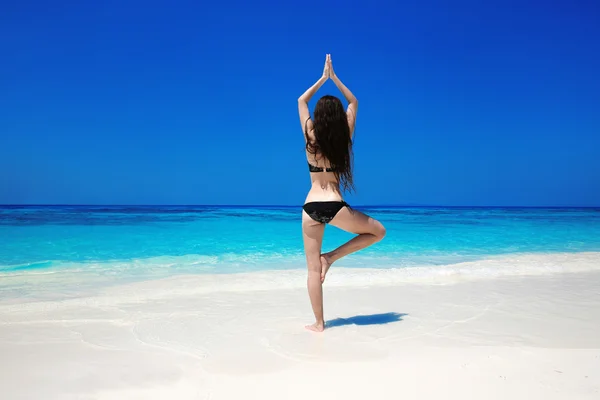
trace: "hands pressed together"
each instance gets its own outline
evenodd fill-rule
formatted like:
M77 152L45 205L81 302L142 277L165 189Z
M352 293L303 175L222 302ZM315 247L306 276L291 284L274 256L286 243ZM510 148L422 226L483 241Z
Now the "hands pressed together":
M308 102L317 91L328 79L332 79L336 86L342 93L350 105L354 104L351 108L355 115L355 112L357 100L347 87L346 87L336 75L334 71L330 54L327 53L322 76L308 89L301 95L298 99L301 104L300 106L304 110ZM303 112L302 116L308 116L308 111Z
M336 75L334 71L330 54L327 53L322 76L298 98L299 115L303 129L305 128L305 125L310 117L310 113L308 107L308 103L312 97L327 80L332 79L335 85L342 93L348 103L348 107L347 111L349 124L351 135L353 134L356 117L358 102L356 98L352 93L342 82Z
M323 72L323 78L327 79L335 77L335 73L333 69L331 58L331 54L327 54L326 57L325 64Z

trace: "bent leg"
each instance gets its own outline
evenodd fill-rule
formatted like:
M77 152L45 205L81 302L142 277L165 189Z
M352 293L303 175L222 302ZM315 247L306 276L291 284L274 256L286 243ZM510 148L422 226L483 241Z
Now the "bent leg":
M303 210L302 215L302 223L303 239L308 271L308 278L307 283L309 296L316 321L313 325L307 326L307 329L320 332L324 330L324 323L323 300L321 276L321 248L325 225L315 221L311 218Z
M356 210L355 211L346 207L339 211L339 212L329 224L346 231L358 235L334 250L323 255L327 261L329 265L347 255L369 246L383 239L386 233L385 227L378 221ZM328 265L323 274L322 279L323 281L328 268Z

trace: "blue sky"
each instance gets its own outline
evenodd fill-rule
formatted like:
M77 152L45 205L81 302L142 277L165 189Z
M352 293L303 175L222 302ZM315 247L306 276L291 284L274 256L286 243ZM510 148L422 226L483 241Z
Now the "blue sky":
M3 4L0 20L0 203L121 204L302 204L310 186L296 104L297 97L321 75L325 53L331 53L336 72L360 100L355 143L355 181L358 191L346 199L356 204L599 206L600 196L600 6L593 1L519 2L495 1L241 2L148 1L57 2L25 1ZM339 94L332 83L327 83L315 97L328 93Z

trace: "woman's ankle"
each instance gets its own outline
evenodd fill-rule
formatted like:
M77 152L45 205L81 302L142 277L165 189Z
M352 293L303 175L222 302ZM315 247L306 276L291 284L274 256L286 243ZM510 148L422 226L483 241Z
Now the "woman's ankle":
M335 250L330 252L322 254L322 257L324 257L330 265L332 264L340 258L341 257L337 257Z

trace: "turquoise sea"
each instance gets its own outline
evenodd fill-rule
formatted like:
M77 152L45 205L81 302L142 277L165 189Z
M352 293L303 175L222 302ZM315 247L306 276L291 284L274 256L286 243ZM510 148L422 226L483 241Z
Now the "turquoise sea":
M300 221L301 207L149 206L1 206L0 211L0 277L17 276L24 278L34 274L92 272L112 279L131 281L166 277L179 274L215 274L304 268ZM600 251L600 208L470 208L412 207L355 207L383 222L388 232L385 240L339 262L338 266L382 269L426 266L443 268L447 265L518 253L566 253ZM333 227L327 227L324 245L324 251L340 244L352 236Z

